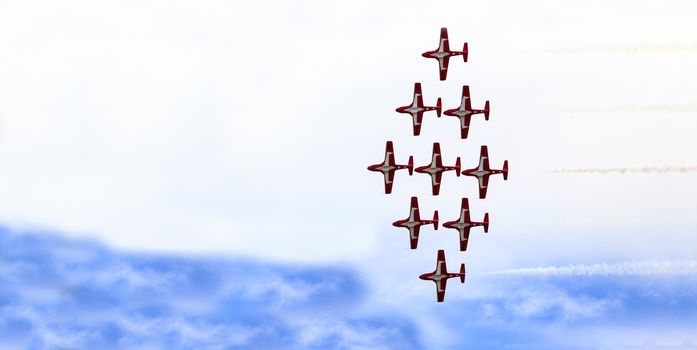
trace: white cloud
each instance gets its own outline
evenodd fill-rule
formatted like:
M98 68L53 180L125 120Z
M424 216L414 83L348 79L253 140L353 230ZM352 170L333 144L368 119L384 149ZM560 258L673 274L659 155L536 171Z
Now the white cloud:
M307 347L320 345L329 338L335 337L338 338L336 349L392 349L403 341L396 341L390 346L391 340L404 335L400 329L392 328L388 326L377 326L369 324L350 324L346 322L332 319L318 320L307 320L297 319L293 321L299 329L298 334L298 338L300 346Z
M602 263L586 265L582 264L577 264L571 265L508 269L489 272L489 274L498 275L543 275L547 276L560 275L592 276L633 275L688 275L697 274L697 261L628 261L630 262L612 263Z
M580 348L597 349L620 349L643 350L671 350L692 349L697 347L697 329L692 325L685 324L678 325L656 321L652 322L648 320L645 324L629 326L604 325L600 326L580 326L567 332L562 337L556 336L561 344L576 343Z
M0 258L0 278L11 280L15 280L18 275L22 274L35 269L32 265L24 263L13 262L5 260Z
M96 334L94 332L71 329L71 325L57 325L51 324L51 320L46 319L42 313L34 309L34 306L5 306L0 309L0 314L5 319L9 319L18 317L31 322L31 329L32 337L46 348L59 348L68 349L83 348L85 343L94 338ZM23 341L26 347L26 340Z
M608 105L691 106L695 72L686 69L694 60L692 51L661 55L560 55L535 53L535 49L574 46L691 45L692 4L677 9L651 2L589 2L582 6L562 1L536 1L533 5L516 3L446 2L443 6L414 2L283 3L274 1L242 4L223 1L175 2L153 0L136 2L72 1L58 3L35 0L0 4L0 43L5 53L0 59L0 193L0 222L16 227L48 228L75 235L94 236L121 247L155 250L231 253L276 259L360 261L379 252L378 235L410 194L428 194L428 181L422 177L398 177L393 196L382 196L379 175L366 173L365 166L380 159L385 139L396 139L400 155L414 154L418 164L427 161L430 142L441 141L451 160L457 154L472 163L479 145L487 143L495 160L511 159L511 181L495 181L485 204L501 220L491 224L509 240L527 226L527 240L504 254L552 245L549 253L592 255L577 245L566 248L545 236L580 216L591 220L622 217L650 217L682 222L692 214L679 211L696 207L694 179L637 178L616 180L556 179L541 173L541 169L695 163L694 118L614 113L611 119L601 112L573 116L548 110L591 104ZM395 116L393 107L409 99L410 85L421 80L430 97L442 96L448 105L457 99L461 84L470 84L477 100L492 99L493 114L464 144L447 120L426 119L422 138L409 137L408 121ZM470 63L452 63L449 82L436 81L436 66L417 55L435 46L438 27L448 25L452 41L470 41ZM445 215L456 211L460 196L474 193L474 183L447 178L441 197L427 199ZM689 249L694 238L679 236L662 241L666 252ZM655 242L637 241L625 252L645 254ZM609 253L625 246L627 234L603 244ZM598 232L582 238L591 242L606 233Z
M506 301L506 305L507 311L517 319L521 319L540 317L546 316L552 313L559 314L561 319L565 321L573 321L580 318L603 318L605 313L609 308L618 304L617 300L595 299L587 297L573 297L560 290L526 290L515 294L515 298Z

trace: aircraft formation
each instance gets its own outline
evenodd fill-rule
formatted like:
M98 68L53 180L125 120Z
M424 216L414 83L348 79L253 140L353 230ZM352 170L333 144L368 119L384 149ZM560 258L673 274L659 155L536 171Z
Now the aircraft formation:
M508 160L504 161L501 169L491 169L487 145L481 145L478 164L472 168L462 169L460 156L456 158L453 166L443 164L440 142L433 143L430 163L414 167L414 156L409 156L406 164L397 164L393 141L387 141L383 163L369 165L368 170L383 173L385 194L391 194L396 171L406 169L410 177L414 172L429 175L431 183L431 195L439 196L444 172L453 172L457 178L462 175L477 178L479 200L486 198L490 176L500 174L505 181L508 177ZM485 120L489 120L490 107L488 99L485 103L483 109L473 109L471 103L470 90L468 85L462 86L460 106L442 111L442 99L438 98L433 106L425 106L421 83L414 83L413 96L411 104L396 108L396 112L411 115L413 136L420 136L424 113L434 111L438 119L443 114L459 119L460 139L468 139L471 117L481 113ZM469 199L465 197L461 199L459 217L442 223L442 227L457 231L457 239L459 250L463 252L467 251L471 228L481 227L486 234L489 228L489 214L485 212L482 221L472 221L470 216ZM407 229L409 234L409 247L417 250L421 226L433 225L434 230L438 230L440 221L438 211L434 211L432 219L421 219L417 196L412 196L407 218L393 222L393 226ZM459 277L461 284L465 281L465 264L461 263L459 273L447 272L445 251L441 248L437 253L436 267L434 271L420 275L419 279L432 281L436 284L437 302L444 302L446 283L449 278ZM441 28L439 45L436 50L424 52L423 57L437 59L439 66L439 81L446 81L450 57L462 56L465 63L468 58L468 44L464 43L462 51L450 51L449 46L447 28Z

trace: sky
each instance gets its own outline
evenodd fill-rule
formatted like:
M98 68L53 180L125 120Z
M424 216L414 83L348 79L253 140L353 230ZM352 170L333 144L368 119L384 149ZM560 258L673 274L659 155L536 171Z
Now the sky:
M697 146L696 54L697 8L691 1L444 1L434 5L418 1L286 2L172 1L29 1L0 3L0 280L0 332L6 348L291 348L373 349L380 348L680 349L697 347L694 298L697 257ZM464 168L476 165L480 145L488 145L493 167L509 159L509 181L492 177L486 200L477 199L474 180L445 174L439 197L431 196L428 178L397 173L393 193L385 196L380 175L366 171L366 166L382 161L385 141L393 140L398 163L413 155L417 166L429 163L432 142L440 142L446 164L461 156ZM490 213L489 234L474 230L467 252L458 252L455 231L423 229L418 251L408 249L407 233L389 224L407 216L410 196L418 196L423 213L439 210L442 221L456 219L461 198L469 197L474 220ZM393 110L410 102L414 82L422 82L426 104L441 96L445 108L457 107L462 85L469 85L474 107L491 100L491 120L474 119L468 140L460 140L456 120L425 115L420 137L412 137L410 120ZM445 249L449 267L467 263L467 283L449 283L445 304L436 304L434 285L418 280L418 275L434 270L436 250ZM447 26L452 49L469 42L469 62L452 60L446 82L438 81L437 64L419 55L437 47L439 29Z

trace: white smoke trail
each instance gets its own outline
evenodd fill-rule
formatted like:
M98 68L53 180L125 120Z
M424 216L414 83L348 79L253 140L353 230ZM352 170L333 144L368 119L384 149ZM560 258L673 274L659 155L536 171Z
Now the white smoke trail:
M643 167L624 167L602 168L586 168L564 169L548 170L544 172L549 173L565 174L574 173L583 173L606 174L617 173L621 174L628 173L682 173L697 172L697 166L667 166L663 167L653 166L645 166Z
M585 107L580 107L569 110L563 110L564 112L577 113L697 113L697 106L689 105L676 106L662 105L655 105L653 106L607 106Z
M547 54L632 54L651 53L655 54L662 53L688 53L697 52L697 44L675 44L671 45L648 45L626 46L587 47L567 48L552 48L536 50L536 52Z
M488 272L489 275L508 275L531 276L620 276L636 275L638 276L653 275L686 275L697 274L697 261L631 261L619 263L601 263L588 265L580 264L561 266L537 267L500 270Z

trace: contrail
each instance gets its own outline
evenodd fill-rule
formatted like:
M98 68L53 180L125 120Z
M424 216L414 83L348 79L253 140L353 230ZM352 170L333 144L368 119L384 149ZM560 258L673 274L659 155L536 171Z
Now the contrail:
M631 262L613 263L601 263L589 265L578 264L574 265L524 268L500 270L488 272L489 275L508 275L531 276L606 276L651 275L684 275L697 274L697 261L629 261Z
M688 173L697 171L697 166L667 166L663 167L651 166L646 166L642 167L625 167L603 168L586 168L564 169L548 170L544 172L549 173L566 174L577 173L607 174L617 173L621 174L628 173Z
M551 54L594 54L598 53L605 54L625 54L648 53L689 53L693 52L697 53L697 44L677 44L673 45L650 45L628 46L587 47L569 48L552 48L536 50L536 52Z
M572 110L567 110L564 112L577 113L697 113L697 106L688 106L690 105L680 106L654 105L656 106L619 106L597 107L591 107L579 108Z

